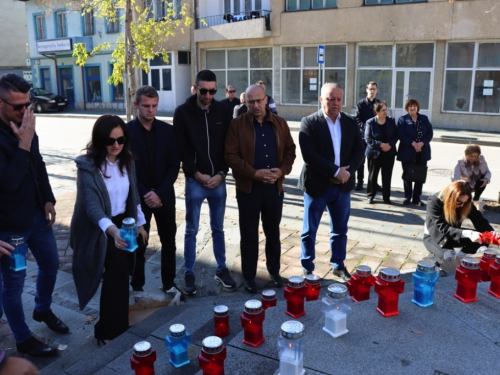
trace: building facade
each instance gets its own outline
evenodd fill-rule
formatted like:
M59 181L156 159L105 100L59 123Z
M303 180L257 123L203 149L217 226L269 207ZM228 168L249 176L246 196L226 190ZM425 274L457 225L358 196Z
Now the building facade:
M422 113L429 116L434 126L498 132L500 124L500 6L496 0L205 0L197 2L197 17L193 54L198 69L211 69L216 72L220 86L232 83L239 93L256 80L266 81L268 94L274 97L280 114L290 118L301 118L318 108L319 90L323 82L336 81L344 87L344 110L353 113L356 101L366 96L365 86L368 81L377 81L379 90L378 97L386 101L392 115L398 117L405 113L404 106L408 98L418 99ZM324 63L318 64L318 46L324 46ZM223 90L219 90L218 99L223 98Z

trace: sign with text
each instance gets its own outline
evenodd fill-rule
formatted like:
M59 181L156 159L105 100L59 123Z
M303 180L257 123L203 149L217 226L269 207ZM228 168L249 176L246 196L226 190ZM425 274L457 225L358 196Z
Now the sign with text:
M318 48L318 64L323 64L325 61L325 46L319 45Z
M67 38L68 39L47 40L41 41L37 41L37 52L40 53L54 52L65 51L72 51L72 43L71 39Z

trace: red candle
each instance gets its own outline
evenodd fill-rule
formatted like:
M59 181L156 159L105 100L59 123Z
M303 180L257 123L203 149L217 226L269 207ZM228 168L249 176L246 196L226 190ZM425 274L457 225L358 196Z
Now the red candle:
M381 270L375 281L375 291L379 296L377 310L382 316L387 317L399 315L398 305L399 299L399 294L404 293L404 281L400 279L400 272L393 268L386 268Z
M286 313L295 319L306 314L304 310L304 300L306 291L304 287L304 279L299 276L291 276L289 280L287 287L285 287L284 292L284 297L287 301L287 308Z
M375 277L372 275L370 267L365 265L360 265L357 269L355 274L352 277L346 284L353 301L358 302L370 299L370 293L371 287L375 285Z
M223 305L219 305L214 308L214 318L215 332L215 336L221 337L225 337L229 335L229 311L227 306Z
M156 360L156 351L151 348L151 344L145 341L141 341L133 346L134 351L130 359L131 365L131 369L134 370L136 375L155 375L154 367L154 363Z
M499 246L500 246L500 241L494 237L496 236L491 232L483 232L480 237L480 242L483 244L489 245L492 244Z
M249 345L253 347L257 347L266 340L263 336L263 322L265 319L265 311L262 307L262 303L257 300L250 300L245 303L244 313L241 316L241 323L244 330L244 336L243 343Z
M482 273L479 265L480 261L478 259L471 257L466 257L461 261L461 265L457 269L455 273L455 279L458 281L456 293L453 295L458 299L465 303L468 303L477 301L476 293L477 289L477 284L481 281Z
M489 274L491 278L490 288L489 288L488 292L497 298L500 298L500 254L497 254L495 261L490 267L489 270Z
M270 307L272 307L276 306L277 302L276 292L273 289L263 290L261 300L263 309L266 310Z
M305 281L305 290L306 288L305 299L307 301L311 301L318 300L321 288L320 279L319 275L310 274L306 276Z
M222 339L216 336L209 336L202 341L202 349L198 357L199 361L199 366L202 371L202 375L224 375L224 362L226 358L226 348L223 344Z
M480 261L480 267L482 271L482 275L481 280L483 282L491 281L491 278L489 274L489 269L491 265L495 262L495 258L497 254L497 252L493 250L487 249L484 253Z

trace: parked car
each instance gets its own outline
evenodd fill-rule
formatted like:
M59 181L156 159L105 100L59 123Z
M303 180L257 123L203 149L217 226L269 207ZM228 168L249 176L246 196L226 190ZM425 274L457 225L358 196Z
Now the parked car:
M36 112L40 113L50 109L51 110L56 110L61 111L68 106L68 99L59 95L52 93L47 90L43 88L32 88L30 91L30 100L32 103L32 107Z

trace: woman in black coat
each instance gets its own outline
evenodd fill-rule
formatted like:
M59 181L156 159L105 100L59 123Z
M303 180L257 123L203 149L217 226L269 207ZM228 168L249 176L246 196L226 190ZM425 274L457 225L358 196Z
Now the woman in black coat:
M400 143L399 144L397 159L402 162L403 174L414 162L426 166L427 161L431 159L431 153L430 142L433 136L433 130L431 124L426 116L418 113L420 108L418 101L414 99L409 99L405 105L408 114L400 117L397 124ZM420 199L422 192L423 184L421 183L404 180L404 187L405 199L403 205L409 205L411 200L416 206L424 206L424 204Z
M395 119L387 115L387 104L383 100L374 105L374 111L376 116L366 122L365 133L364 137L367 144L365 154L368 161L368 169L369 173L367 191L367 200L369 204L373 203L377 190L377 181L379 172L381 169L382 179L382 189L383 201L388 204L391 204L390 193L392 174L396 153L396 144L398 140L398 130L396 126Z

